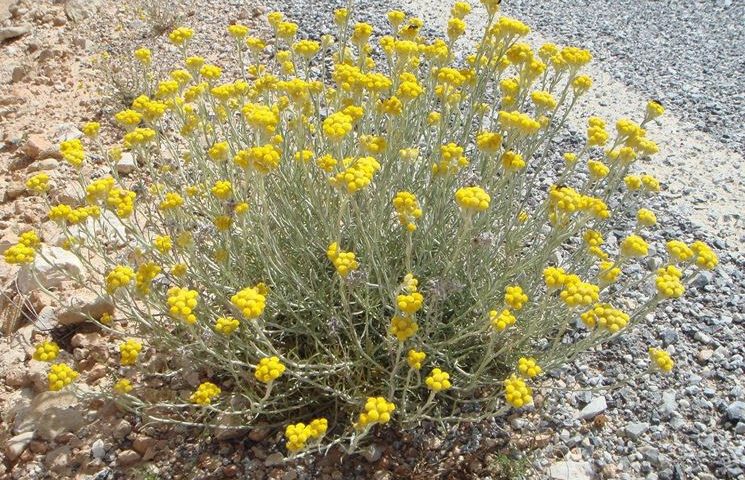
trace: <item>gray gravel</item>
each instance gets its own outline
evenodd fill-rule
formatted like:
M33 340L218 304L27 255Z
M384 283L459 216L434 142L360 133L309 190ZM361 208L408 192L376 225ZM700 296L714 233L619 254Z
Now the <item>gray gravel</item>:
M697 129L711 134L735 151L745 155L745 130L742 126L745 119L745 0L654 1L650 0L553 0L536 2L532 0L504 0L504 11L524 20L534 28L560 42L580 45L592 50L596 60L615 78L660 101L678 115L694 124Z

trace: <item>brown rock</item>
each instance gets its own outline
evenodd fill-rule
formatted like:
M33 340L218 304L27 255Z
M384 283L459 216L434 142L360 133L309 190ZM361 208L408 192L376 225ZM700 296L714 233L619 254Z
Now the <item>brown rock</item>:
M107 370L105 366L99 363L98 363L90 370L88 374L87 383L92 384L106 376Z
M43 454L47 452L50 446L44 441L33 440L29 445L29 449L36 454Z
M133 442L133 448L138 454L144 455L149 449L153 447L157 444L157 440L151 437L144 435L138 435Z
M237 476L239 474L240 470L238 466L234 464L233 464L223 467L223 475L228 478L232 478Z
M132 427L130 423L123 419L119 420L114 426L112 430L112 434L114 438L118 440L122 440L127 437L132 430Z
M117 464L122 467L127 467L135 464L140 461L140 455L136 451L132 450L124 450L119 453L117 457Z
M45 136L38 134L31 134L22 148L22 152L28 157L34 160L41 158L50 157L61 159L61 155L58 150L49 142Z
M58 473L63 471L68 468L70 460L71 450L69 446L63 446L55 449L46 454L44 461L44 463L50 470Z
M105 349L105 340L99 332L91 332L85 333L81 332L74 335L71 340L71 345L76 348L98 349L102 348Z

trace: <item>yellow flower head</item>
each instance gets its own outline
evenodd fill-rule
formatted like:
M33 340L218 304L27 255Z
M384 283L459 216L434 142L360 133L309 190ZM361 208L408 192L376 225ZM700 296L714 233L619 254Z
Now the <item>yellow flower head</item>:
M119 349L121 356L121 365L126 366L135 364L138 356L142 348L142 344L134 339L128 339L127 341L120 344Z
M79 374L69 366L63 363L55 364L51 366L47 376L49 388L50 391L58 391L73 382L77 378Z
M601 304L596 304L589 310L581 314L581 319L588 327L592 328L596 327L607 330L612 333L616 333L627 325L630 319L629 315L622 311L614 308L609 304L603 303Z
M363 429L368 426L377 423L384 424L390 421L391 415L395 410L395 406L394 403L388 401L383 397L368 397L364 407L363 412L359 414L358 420L355 425L357 429Z
M449 379L450 378L449 374L445 372L438 368L434 368L431 372L429 376L426 377L425 382L428 388L434 392L438 392L450 389L452 385Z
M36 345L33 355L32 359L39 361L50 362L56 359L60 351L59 346L55 342L51 341L46 341Z
M196 324L196 316L193 312L197 308L199 295L197 291L179 287L171 287L167 293L167 303L169 308L169 312L172 316L189 324Z
M679 240L672 240L666 243L666 248L668 253L672 261L678 263L682 262L686 262L692 258L693 258L695 254L692 248L691 248L683 242Z
M650 358L656 367L663 372L667 373L671 371L674 366L674 362L668 352L664 350L651 347L649 349L649 354Z
M41 172L30 177L26 182L26 187L34 193L43 193L49 190L49 175L45 173Z
M214 327L214 330L223 335L229 335L239 327L239 321L233 317L221 317L216 320Z
M178 27L169 33L169 41L175 45L179 46L183 45L187 42L192 38L194 33L192 29L187 27Z
M418 330L418 325L413 318L405 316L394 316L391 321L389 332L398 339L399 342L403 342L414 335Z
M503 330L512 325L516 322L516 318L509 309L505 309L500 312L493 310L489 312L490 321L492 325L495 330L499 331Z
M542 373L542 369L534 358L526 357L521 357L518 362L518 369L519 373L529 378L533 378Z
M262 358L256 368L255 374L254 375L256 379L264 383L268 383L273 381L280 377L284 372L286 368L280 361L277 356Z
M475 186L471 187L464 187L460 188L456 191L455 198L456 202L463 211L470 213L484 211L489 208L491 197L480 187Z
M681 280L682 278L682 271L672 264L657 270L655 283L659 294L666 298L678 298L682 296L685 290L685 288Z
M129 393L133 390L133 386L130 380L125 378L126 379L121 379L117 381L113 387L115 392L121 395L125 395Z
M261 292L257 285L253 287L247 287L241 290L231 297L231 303L240 310L244 317L249 320L257 318L263 314L266 304L266 299L265 292Z
M532 391L522 379L513 374L504 381L505 395L505 399L507 403L516 408L522 407L532 402Z
M218 386L213 383L209 382L202 382L199 386L195 392L190 396L190 402L200 405L209 405L214 399L220 395L221 390Z
M649 247L646 241L638 235L632 234L625 238L622 242L620 248L621 254L627 257L643 257L647 255Z
M407 362L410 368L417 370L420 370L424 361L426 358L426 353L422 351L418 351L414 349L410 349L407 354Z
M696 265L701 268L709 270L714 269L718 264L718 258L715 252L705 243L701 241L694 241L690 247L696 256Z
M414 314L422 308L424 296L420 293L415 291L411 293L405 294L401 294L397 296L397 308L408 316L410 316Z
M507 286L505 290L504 300L506 305L507 305L514 310L520 310L528 300L528 296L524 292L522 288L518 285L514 285L512 286Z

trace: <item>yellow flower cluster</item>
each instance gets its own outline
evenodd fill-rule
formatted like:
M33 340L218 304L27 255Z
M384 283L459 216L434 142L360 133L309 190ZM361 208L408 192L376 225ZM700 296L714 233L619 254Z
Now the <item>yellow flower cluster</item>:
M391 415L395 410L395 406L394 403L388 401L383 397L368 397L362 413L359 414L358 421L356 425L357 429L363 429L376 423L384 424L390 421Z
M542 369L534 358L525 357L521 357L518 361L518 369L519 373L529 378L536 377L542 373Z
M211 192L213 196L221 200L227 200L231 198L232 192L232 185L230 181L224 180L217 180L211 188Z
M356 270L359 266L354 252L340 250L338 243L334 242L329 245L327 252L327 256L334 266L339 276L343 278L347 276L352 271Z
M133 390L133 386L130 380L125 378L119 380L114 384L113 388L115 392L121 395L125 395L129 393Z
M128 339L127 341L120 344L119 349L121 356L121 365L123 366L134 365L140 352L142 348L142 344L134 339Z
M262 358L257 366L254 374L255 378L261 382L266 383L272 382L283 374L286 368L280 361L278 357L274 356L270 357Z
M617 332L628 324L630 318L628 314L620 310L614 308L609 304L604 303L600 304L596 304L589 310L581 314L581 319L588 327L593 328L596 326L601 329L605 329L613 333Z
M500 111L498 117L500 125L507 131L516 133L522 135L530 135L536 132L541 128L541 124L527 114L516 111Z
M528 300L528 296L524 292L522 288L518 285L514 285L512 286L507 286L505 290L504 300L505 304L506 304L514 310L520 310Z
M247 149L238 151L233 160L236 165L248 170L253 170L262 174L267 174L276 169L279 165L281 157L281 153L275 145L267 144L266 145L251 147Z
M464 187L460 188L456 191L455 198L456 202L464 213L471 213L484 211L489 208L491 197L480 187L474 186L472 187Z
M641 237L635 234L633 234L626 237L622 242L620 248L621 255L628 257L643 257L647 255L649 250L649 247L646 241Z
M706 244L701 241L694 241L690 247L696 256L696 265L701 268L710 270L714 268L718 265L718 258L714 251Z
M586 306L595 303L599 297L599 287L593 284L581 281L576 275L567 275L564 279L563 289L560 293L560 297L569 307Z
M410 349L407 353L407 362L410 368L417 370L421 369L423 363L427 356L425 352L421 351L418 351L414 349Z
M438 392L450 389L452 385L449 379L450 378L449 374L445 372L438 368L434 368L431 372L429 376L426 376L425 383L428 388L434 392Z
M407 191L401 191L396 194L393 200L393 205L398 217L398 219L402 226L410 232L416 231L416 226L415 221L421 217L423 212L414 194Z
M532 389L520 378L513 374L504 381L505 397L506 402L516 408L522 407L532 402Z
M26 187L31 191L35 193L43 193L49 190L50 187L49 182L50 179L48 174L41 172L30 177L26 182Z
M492 154L498 152L502 145L502 137L499 133L486 131L484 131L477 134L476 139L476 144L479 149L487 153Z
M657 368L666 373L671 371L674 366L674 362L668 352L664 350L651 347L649 349L649 354L650 358Z
M353 128L354 118L342 112L337 112L330 115L324 120L322 125L323 131L328 138L334 141L339 141L351 132Z
M227 316L229 317L219 317L216 321L214 326L214 330L223 335L229 335L236 330L239 326L239 322L236 318Z
M128 286L135 277L135 271L130 267L122 265L117 265L108 273L105 279L106 291L110 294L114 294L119 288Z
M447 144L441 145L440 150L441 160L432 166L432 172L436 175L447 175L453 173L455 173L463 167L468 166L469 162L467 158L463 154L464 148L452 142Z
M172 316L189 324L193 324L197 321L196 316L193 312L197 308L199 295L197 291L179 287L171 287L167 292L167 303L169 308L169 312Z
M344 158L345 170L337 174L329 180L334 187L345 188L347 193L355 193L370 184L374 175L381 167L380 163L372 157L351 158Z
M287 449L291 452L295 452L305 449L309 440L318 440L324 436L328 428L328 422L326 418L313 419L308 425L301 422L300 423L288 425L285 430L285 434Z
M491 323L494 328L499 331L503 330L512 325L516 322L516 318L509 309L505 309L500 312L493 310L489 312L489 315Z
M209 382L204 382L200 384L195 392L191 394L190 399L191 402L200 405L209 405L216 397L220 395L221 390L218 386L213 383Z
M73 139L69 140L63 141L60 144L60 153L65 160L73 166L77 168L81 167L84 160L84 150L82 142L78 139Z
M34 249L21 243L18 243L7 248L3 253L5 261L10 264L28 264L34 261L36 253Z
M251 320L257 318L263 314L266 304L266 298L265 293L258 285L253 287L247 287L241 290L231 297L231 303L240 310L244 318Z
M159 203L159 209L165 211L171 211L176 209L184 204L184 199L179 193L175 192L167 192L164 196L163 200Z
M669 255L674 262L686 262L692 258L695 254L691 248L683 242L678 240L672 240L666 243L666 249Z
M607 285L614 282L622 272L621 268L617 266L616 262L608 261L601 261L599 264L598 278Z
M178 27L169 33L168 37L169 41L175 45L180 46L184 44L192 38L194 33L192 29L187 27Z
M117 188L112 188L109 192L106 202L108 206L114 209L117 215L121 218L126 218L133 212L136 193L133 191Z
M555 289L563 287L565 283L566 279L566 273L564 269L557 267L546 267L543 271L544 282L548 289Z
M503 153L501 160L503 168L508 172L514 172L525 168L526 163L522 155L516 152L512 151L507 151Z
M138 267L135 279L136 288L139 293L146 295L150 293L150 289L152 282L155 278L162 270L160 266L153 262L144 262Z
M685 288L681 280L683 274L680 269L673 265L668 265L657 270L655 283L659 294L667 298L678 298L682 296L685 290Z
M639 225L648 227L653 226L657 223L657 219L655 214L650 210L643 208L638 210L637 215L637 221Z
M422 308L424 298L422 294L416 291L406 294L401 294L397 296L397 308L408 316L412 316Z
M38 361L50 362L56 359L60 351L59 346L55 342L51 341L46 341L36 345L34 351L32 358Z
M418 325L414 319L410 317L397 315L392 318L389 332L397 338L399 342L403 342L414 335L418 330Z
M127 148L132 148L145 145L155 139L157 132L150 128L137 128L125 134L123 138L123 145Z
M55 364L51 366L47 376L48 380L48 387L50 391L58 391L73 382L79 375L76 371L66 364L63 363L59 364Z

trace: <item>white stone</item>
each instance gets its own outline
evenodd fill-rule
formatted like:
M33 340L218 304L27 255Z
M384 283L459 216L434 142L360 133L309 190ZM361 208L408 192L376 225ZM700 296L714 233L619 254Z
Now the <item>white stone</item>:
M20 294L27 294L37 288L38 284L48 289L58 287L65 281L75 279L84 280L85 274L85 268L79 259L70 252L58 247L44 245L31 265L23 268L18 272L17 285Z
M67 0L65 4L65 15L71 20L78 22L96 14L103 0Z
M7 459L12 462L16 460L24 451L34 437L34 432L25 432L8 439L5 451Z
M19 26L12 26L8 27L0 28L0 42L5 40L14 38L28 34L31 30L31 27L28 25L21 25Z
M628 424L625 428L625 433L631 440L636 440L649 429L649 423L645 422L639 422L633 423Z
M113 314L114 310L114 306L109 298L99 295L87 289L80 289L68 293L62 301L62 305L56 309L56 319L59 324L66 326L79 324L92 319L97 321L102 317L104 313Z
M594 472L591 464L587 462L566 461L562 461L554 464L549 467L549 474L551 479L558 480L592 480Z
M131 173L135 170L137 165L135 161L134 156L131 152L123 152L121 158L118 163L117 161L116 168L117 172L121 175L126 175Z
M604 396L600 396L592 399L590 403L585 406L579 413L579 418L584 419L591 419L603 412L607 409L607 404Z
M98 459L103 459L106 452L104 443L101 439L97 439L91 446L91 457Z
M60 142L74 139L78 139L82 137L83 133L79 130L75 124L71 123L62 123L54 130L53 135L57 142Z

